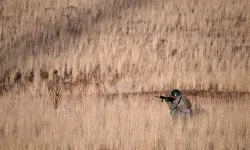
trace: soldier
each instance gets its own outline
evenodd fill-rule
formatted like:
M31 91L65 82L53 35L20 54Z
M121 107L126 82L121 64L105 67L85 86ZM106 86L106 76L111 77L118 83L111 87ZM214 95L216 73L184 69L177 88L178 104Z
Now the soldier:
M186 118L186 116L191 117L192 117L192 110L191 108L192 106L189 100L186 96L183 96L180 90L176 89L175 88L172 92L171 90L171 96L173 97L173 101L169 102L168 101L168 105L171 111L170 110L170 114L174 120L175 119L176 119L180 117Z

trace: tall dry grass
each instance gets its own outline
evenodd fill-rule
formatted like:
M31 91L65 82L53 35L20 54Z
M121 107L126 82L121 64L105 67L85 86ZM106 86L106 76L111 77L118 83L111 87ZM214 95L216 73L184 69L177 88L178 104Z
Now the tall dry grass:
M73 0L0 0L0 149L233 149L249 148L249 116L248 112L249 94L241 93L246 96L229 95L197 96L190 97L192 103L198 105L195 112L200 108L205 111L188 122L173 124L167 106L155 99L152 94L144 95L142 94L158 91L164 91L176 88L184 90L223 91L249 92L250 88L249 70L250 66L250 35L249 31L250 23L250 5L248 0L165 0L93 0L89 1ZM59 78L58 87L62 87L59 97L60 103L56 110L52 107L49 85ZM138 93L129 95L123 93Z
M248 0L214 0L208 1L202 0L183 1L179 0L157 1L147 0L95 0L89 1L71 0L40 0L36 1L28 0L15 0L11 1L1 0L0 22L1 26L0 32L1 36L0 49L0 77L4 76L7 69L10 73L10 82L12 83L16 72L21 72L24 76L32 70L35 72L35 83L39 85L39 75L40 69L48 71L51 79L53 70L58 70L60 75L64 77L64 70L72 70L72 81L77 81L87 75L88 82L97 82L104 87L106 91L117 93L121 92L163 90L168 90L177 87L183 89L198 89L207 90L212 89L226 91L249 91L250 86L249 75L250 62L249 23L250 6Z
M194 106L195 112L198 112L195 106L196 105L203 109L204 111L187 122L179 122L174 124L170 117L167 104L161 102L152 95L130 96L124 97L120 96L110 97L106 97L86 96L80 93L75 95L65 94L61 104L56 111L54 111L48 96L45 95L40 97L31 92L22 92L17 95L12 94L8 94L1 98L0 113L0 149L120 149L158 149L163 149L188 150L199 149L241 150L244 148L248 149L250 146L250 135L249 130L250 126L249 113L249 97L236 97L232 98L222 97L189 97Z

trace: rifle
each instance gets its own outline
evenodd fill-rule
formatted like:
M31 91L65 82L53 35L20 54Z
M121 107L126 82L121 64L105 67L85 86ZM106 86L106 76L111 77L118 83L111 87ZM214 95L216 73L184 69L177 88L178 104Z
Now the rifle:
M158 96L154 96L161 99L161 101L162 103L165 99L165 102L171 102L172 103L175 99L172 97Z

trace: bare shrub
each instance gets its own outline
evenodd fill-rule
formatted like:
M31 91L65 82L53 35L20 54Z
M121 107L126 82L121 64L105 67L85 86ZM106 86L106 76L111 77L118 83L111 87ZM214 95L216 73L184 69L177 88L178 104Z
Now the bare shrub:
M58 77L58 73L56 69L53 73L53 80L48 81L48 90L50 95L51 101L53 105L54 109L57 109L59 104L60 104L62 97L62 85L59 75Z

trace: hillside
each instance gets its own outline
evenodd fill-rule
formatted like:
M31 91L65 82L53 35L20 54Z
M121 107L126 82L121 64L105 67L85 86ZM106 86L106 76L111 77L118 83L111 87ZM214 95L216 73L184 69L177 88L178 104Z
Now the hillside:
M1 9L0 14L1 21L0 36L0 76L5 87L12 85L18 79L23 83L32 76L36 85L40 85L43 72L48 73L48 80L53 79L53 72L58 72L59 77L76 85L81 81L85 84L97 84L99 89L94 92L110 93L125 92L160 91L175 88L186 90L250 91L250 80L249 76L250 66L250 5L248 0L233 1L221 0L193 0L189 1L175 0L101 0L83 1L77 0L67 1L45 0L29 1L14 0L10 1L4 0L0 2Z
M171 149L178 150L245 150L250 147L250 115L249 110L250 100L250 0L245 0L0 0L0 149L14 150L18 149L87 150L128 150L132 149L151 150ZM154 96L170 95L170 90L179 88L192 104L193 117L176 120L171 119L169 105ZM181 104L181 97L177 105Z

